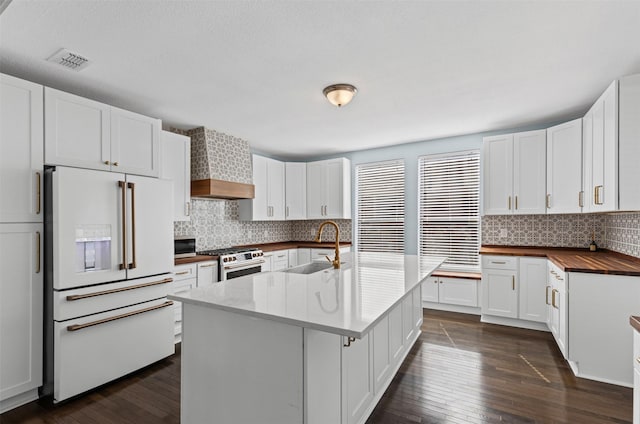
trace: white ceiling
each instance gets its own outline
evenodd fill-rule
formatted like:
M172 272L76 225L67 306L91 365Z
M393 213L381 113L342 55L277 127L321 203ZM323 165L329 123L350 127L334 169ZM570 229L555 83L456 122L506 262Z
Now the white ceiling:
M315 156L572 118L581 115L614 78L640 71L640 1L118 1L41 1L13 0L0 17L0 71L162 119L165 125L186 129L201 125L247 139L253 148L285 158ZM321 94L326 84L350 82L360 89L353 102L340 110L332 107ZM92 60L88 68L76 73L44 60L63 46Z

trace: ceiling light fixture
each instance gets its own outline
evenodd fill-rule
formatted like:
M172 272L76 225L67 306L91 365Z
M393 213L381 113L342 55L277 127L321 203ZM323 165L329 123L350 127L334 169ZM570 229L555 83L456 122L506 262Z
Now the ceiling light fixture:
M324 88L323 93L329 102L338 107L341 107L349 103L353 98L357 92L356 87L350 84L340 83L342 84L335 84Z

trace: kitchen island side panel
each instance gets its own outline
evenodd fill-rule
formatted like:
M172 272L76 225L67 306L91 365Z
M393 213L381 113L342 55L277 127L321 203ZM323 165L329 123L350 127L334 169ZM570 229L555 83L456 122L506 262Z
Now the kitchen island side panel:
M182 377L181 382L181 423L186 424L197 424L212 422L218 424L259 423L299 424L303 422L303 331L300 327L215 309L183 303Z

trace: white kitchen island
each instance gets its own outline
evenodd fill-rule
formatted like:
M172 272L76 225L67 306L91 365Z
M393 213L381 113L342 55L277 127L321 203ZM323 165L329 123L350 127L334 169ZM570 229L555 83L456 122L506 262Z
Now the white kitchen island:
M186 424L214 423L219 424L257 423L291 424L349 424L364 423L379 400L419 335L422 321L421 282L440 266L444 258L420 258L414 255L367 253L346 254L341 270L328 269L307 275L285 272L268 272L241 277L169 297L183 303L183 323L181 397L181 423Z

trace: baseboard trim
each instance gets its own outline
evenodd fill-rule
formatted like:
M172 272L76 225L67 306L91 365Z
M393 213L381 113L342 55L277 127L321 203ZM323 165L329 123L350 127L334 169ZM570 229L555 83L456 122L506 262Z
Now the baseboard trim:
M430 309L444 311L461 313L468 314L477 315L481 315L481 308L475 307L456 305L445 304L423 301L422 304L424 309Z
M38 388L30 390L24 393L19 394L4 400L0 401L0 414L8 411L33 401L39 399L38 392Z
M510 318L487 315L481 315L481 322L485 323L501 325L533 330L548 332L551 332L545 323L515 319Z

